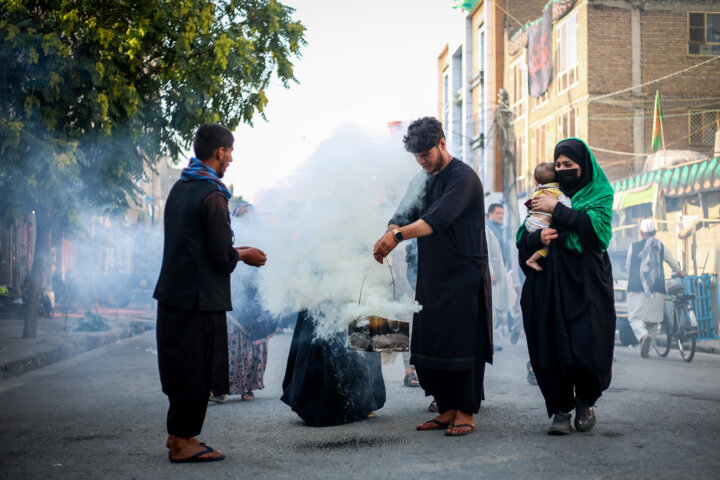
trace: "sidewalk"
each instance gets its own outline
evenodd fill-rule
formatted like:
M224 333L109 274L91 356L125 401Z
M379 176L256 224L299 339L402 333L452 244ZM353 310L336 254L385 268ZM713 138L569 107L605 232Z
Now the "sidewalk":
M20 314L12 315L8 318L0 318L0 382L98 347L116 342L121 339L140 334L155 327L156 310L147 308L129 309L118 309L100 308L97 313L105 319L110 329L105 331L85 332L76 331L77 325L84 318L84 313L74 312L66 315L56 312L52 318L38 318L37 337L32 339L22 338L24 320Z
M75 330L84 313L69 313L66 319L64 314L57 313L51 318L38 318L38 326L37 337L33 339L22 339L23 318L0 318L0 382L79 354L155 328L156 310L147 308L119 309L100 308L97 313L107 320L110 330L97 332L79 332ZM712 354L720 354L720 339L707 339L697 341L697 351Z

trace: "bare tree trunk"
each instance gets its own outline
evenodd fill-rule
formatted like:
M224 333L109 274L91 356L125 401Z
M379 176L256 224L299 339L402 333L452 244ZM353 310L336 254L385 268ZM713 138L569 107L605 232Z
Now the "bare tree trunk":
M26 315L24 321L23 338L36 338L37 334L37 323L38 311L47 277L47 270L50 248L50 223L46 215L36 209L36 239L30 278L29 291L27 297Z

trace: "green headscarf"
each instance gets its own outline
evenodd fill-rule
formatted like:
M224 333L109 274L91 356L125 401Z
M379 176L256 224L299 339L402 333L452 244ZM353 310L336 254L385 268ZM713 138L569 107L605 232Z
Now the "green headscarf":
M601 252L606 250L612 236L612 210L614 190L613 189L589 148L582 140L575 138L568 138L558 143L555 148L554 159L560 154L565 154L581 166L581 186L575 193L571 193L572 208L577 211L586 213L590 218L592 226L600 242ZM579 236L576 232L570 231L566 238L566 246L582 253L582 247ZM519 243L523 233L526 231L523 222L518 230L515 243ZM570 151L575 154L567 155Z

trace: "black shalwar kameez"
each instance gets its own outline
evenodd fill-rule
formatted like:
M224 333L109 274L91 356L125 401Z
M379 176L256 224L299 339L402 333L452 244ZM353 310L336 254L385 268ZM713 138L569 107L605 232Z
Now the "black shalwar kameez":
M411 340L411 362L416 368L420 384L428 395L434 396L440 412L457 409L467 413L477 413L483 396L484 363L492 363L492 321L491 288L485 236L483 187L479 178L472 168L454 157L444 169L434 175L420 174L413 181L405 197L390 223L403 226L423 218L432 228L434 233L417 239L418 249L418 263L416 299L422 306L422 310L414 315ZM418 189L416 183L426 181L424 192L418 202L411 201Z

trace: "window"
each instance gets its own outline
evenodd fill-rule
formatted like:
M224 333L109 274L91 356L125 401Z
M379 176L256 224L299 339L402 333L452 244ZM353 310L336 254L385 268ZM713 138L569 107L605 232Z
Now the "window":
M533 107L535 109L541 106L546 103L549 99L549 94L550 90L549 88L539 97L532 97Z
M558 141L570 137L577 137L577 131L576 127L577 123L577 108L572 108L559 116L558 115L557 134Z
M572 14L566 22L558 26L556 30L557 83L557 93L563 92L578 82L577 67L578 62L577 49L577 14Z
M480 26L478 33L478 42L477 46L478 60L478 73L484 77L485 65L485 31L484 26Z
M720 111L705 111L703 112L690 112L689 117L689 143L695 145L714 145L715 133L720 124Z
M689 13L688 23L689 33L689 54L704 55L716 55L720 54L720 13Z
M526 191L527 185L527 174L526 176L524 161L527 154L525 148L526 148L525 141L525 135L523 134L516 139L516 146L515 150L516 160L516 187L518 193Z
M514 114L514 118L517 119L524 115L524 103L527 93L527 84L525 64L524 54L511 64L510 69L509 88L510 86L510 107Z
M442 108L443 113L443 117L442 122L445 129L449 128L448 127L450 105L449 100L449 87L449 74L448 69L445 69L442 76L443 102Z
M549 123L545 123L537 127L536 127L531 130L531 143L530 147L531 151L531 155L530 162L528 166L529 177L532 178L535 167L540 163L552 161L552 156L549 150L551 144L549 136L550 130Z

